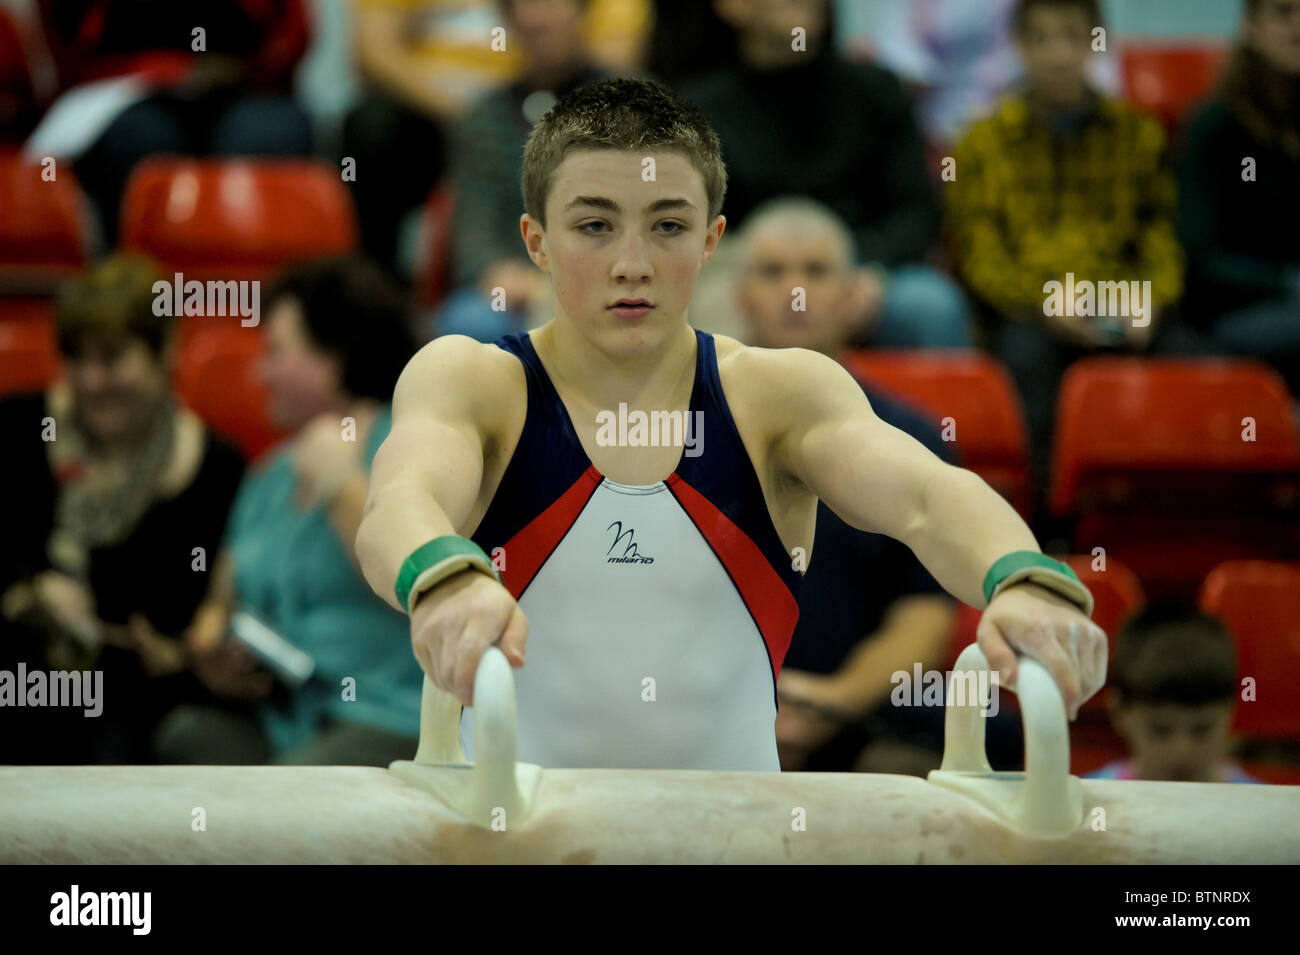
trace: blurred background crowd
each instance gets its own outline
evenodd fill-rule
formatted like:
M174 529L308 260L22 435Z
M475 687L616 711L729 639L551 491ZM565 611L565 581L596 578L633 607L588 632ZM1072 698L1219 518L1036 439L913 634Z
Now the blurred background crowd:
M1097 620L1112 638L1110 687L1072 725L1072 770L1144 779L1300 782L1300 433L1300 0L192 0L0 0L0 431L5 437L6 536L0 550L0 669L96 668L105 672L105 712L0 708L0 763L351 763L379 765L414 754L421 680L402 617L370 594L352 553L371 457L385 436L396 374L423 341L452 332L488 341L544 323L553 308L548 279L527 260L519 234L521 154L530 128L564 92L611 75L657 79L699 105L720 134L728 170L727 235L696 285L691 324L760 346L816 348L847 365L882 417L988 480L1095 592ZM973 636L979 612L951 601L901 544L849 528L822 507L793 646L781 676L777 735L786 769L919 772L938 767L943 711L891 703L895 672L946 668ZM156 315L154 283L262 282L255 326L228 314ZM1060 314L1045 305L1049 283L1136 283L1123 309ZM988 729L993 765L1012 769L1023 752L1013 701ZM310 676L273 662L248 629L264 626L310 657ZM806 289L807 309L791 309L792 288Z

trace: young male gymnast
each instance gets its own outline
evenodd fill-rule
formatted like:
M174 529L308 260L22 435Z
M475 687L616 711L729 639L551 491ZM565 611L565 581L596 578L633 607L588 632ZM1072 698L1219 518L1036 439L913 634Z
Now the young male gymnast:
M812 549L818 499L855 528L887 534L906 544L947 591L982 608L977 640L1004 684L1015 684L1018 652L1043 662L1061 689L1070 717L1104 682L1107 640L1089 619L1093 598L1064 565L1046 558L1015 511L976 475L941 461L914 439L877 419L859 385L834 360L806 349L760 349L693 330L686 316L696 278L723 236L726 175L718 138L700 112L658 83L621 79L588 85L560 99L534 128L524 150L522 234L527 254L554 284L555 316L541 328L487 345L459 335L435 339L414 356L396 385L391 432L375 457L356 553L375 593L410 614L413 651L433 684L472 708L473 675L486 648L496 643L516 670L519 760L549 766L778 771L775 682L797 618L795 592ZM460 731L469 756L473 709L464 709Z

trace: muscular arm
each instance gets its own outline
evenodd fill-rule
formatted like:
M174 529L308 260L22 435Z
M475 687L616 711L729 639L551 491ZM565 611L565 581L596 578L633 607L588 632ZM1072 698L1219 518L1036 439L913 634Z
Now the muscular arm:
M994 562L1011 551L1039 551L1034 536L1008 503L974 473L944 463L914 439L879 420L857 383L833 359L803 350L766 351L752 348L746 354L747 394L762 407L771 461L779 471L808 487L847 523L862 530L886 534L906 544L942 587L971 606L986 609L977 628L977 640L991 668L1000 672L1005 683L1014 687L1018 672L1017 651L1033 657L1052 673L1071 719L1105 681L1107 650L1106 636L1073 603L1036 583L1022 582L1002 591L990 606L983 596L983 579Z
M464 336L444 336L428 344L413 358L400 377L394 393L391 431L373 459L368 495L356 540L356 551L363 574L375 593L398 610L394 586L402 562L417 548L436 537L457 533L469 518L479 492L484 466L484 439L479 427L492 397L483 388L494 376L482 373L485 346Z
M764 418L769 422L775 464L807 486L847 523L861 530L886 534L906 544L945 590L974 607L984 608L983 579L992 564L1010 551L1040 550L1031 532L1009 504L974 473L943 462L912 437L879 420L859 386L841 366L825 356L800 349L776 351L750 350L757 383L763 383Z

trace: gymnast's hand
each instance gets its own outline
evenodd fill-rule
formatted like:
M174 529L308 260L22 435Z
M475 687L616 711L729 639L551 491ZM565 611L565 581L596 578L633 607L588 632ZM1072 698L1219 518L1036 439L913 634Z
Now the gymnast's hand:
M1013 687L1018 673L1017 653L1022 653L1038 661L1049 671L1063 695L1067 712L1071 721L1076 717L1080 706L1096 693L1104 683L1107 669L1108 645L1105 633L1070 602L1050 591L1030 582L1023 582L1008 587L991 602L981 617L977 629L977 641L991 668L1000 672L1000 683Z
M475 674L482 655L489 646L497 644L513 668L522 668L529 627L528 622L512 596L504 586L480 571L467 569L446 579L419 597L411 615L411 638L416 658L435 686L456 696L465 706L471 706Z

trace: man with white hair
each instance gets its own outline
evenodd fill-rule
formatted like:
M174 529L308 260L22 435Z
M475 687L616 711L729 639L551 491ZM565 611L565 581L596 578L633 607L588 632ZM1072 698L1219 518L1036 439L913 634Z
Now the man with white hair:
M936 766L942 749L942 709L890 707L891 674L900 670L911 674L914 662L926 669L942 667L954 616L954 603L907 548L885 536L855 530L819 503L815 534L815 554L801 584L799 621L778 684L777 736L784 770L852 771L861 752L867 766L876 771L906 771L907 767L879 761L885 753L896 755L901 744L927 751L917 769L928 759ZM771 348L806 348L837 358L869 316L871 285L853 261L852 234L830 209L815 200L791 196L771 200L756 209L742 230L733 278L737 309L748 323L749 344ZM876 414L948 461L954 458L951 446L940 440L937 427L916 412L862 384Z

